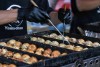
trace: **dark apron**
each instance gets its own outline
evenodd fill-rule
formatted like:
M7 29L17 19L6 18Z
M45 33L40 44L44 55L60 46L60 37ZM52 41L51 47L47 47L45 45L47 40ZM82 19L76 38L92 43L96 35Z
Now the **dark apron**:
M98 33L100 33L100 8L99 7L93 10L87 11L79 12L76 5L76 1L74 0L71 1L72 5L72 10L74 14L73 19L71 25L70 33L83 34L84 35L94 37L95 32L98 36L97 32ZM80 32L80 30L81 30L81 31ZM89 35L87 35L87 34L88 34ZM97 36L96 35L96 37L97 37Z
M2 25L0 25L0 39L3 38L7 38L15 36L23 35L27 34L27 25L25 20L18 20L18 21L13 23ZM27 7L27 6L29 2L29 0L0 0L0 10L8 10L22 8ZM5 16L5 18L6 18L6 17Z

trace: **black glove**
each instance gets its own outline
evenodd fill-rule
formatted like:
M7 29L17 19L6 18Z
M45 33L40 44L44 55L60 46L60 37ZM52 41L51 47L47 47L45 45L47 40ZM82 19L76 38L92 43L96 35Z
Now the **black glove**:
M32 7L30 8L19 8L18 11L18 20L23 20L21 19L26 20L27 20L31 22L44 22L48 19L50 19L49 14L48 16L47 12L43 11L44 10L37 8L39 7Z
M65 11L62 7L60 10L59 8L58 14L58 18L61 22L65 22L66 24L70 23L71 19L71 14L69 9L68 9Z

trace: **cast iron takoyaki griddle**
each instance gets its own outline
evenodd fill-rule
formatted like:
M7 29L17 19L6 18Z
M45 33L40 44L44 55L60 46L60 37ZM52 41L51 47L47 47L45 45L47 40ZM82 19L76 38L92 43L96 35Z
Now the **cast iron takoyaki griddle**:
M44 67L44 61L45 59L49 59L50 58L44 57L44 56L40 56L40 55L32 54L32 53L24 52L25 51L18 50L13 48L5 47L5 46L0 46L0 48L4 48L4 49L7 49L8 51L11 51L15 53L19 53L23 55L26 54L32 57L33 56L33 57L36 57L38 60L43 60L36 63L30 64L31 65L27 64L28 66L25 65L26 63L25 64L22 64L23 62L17 65L21 65L21 66L24 65L23 67L37 67L38 66L38 67ZM11 39L1 40L2 42L6 42ZM15 60L11 60L15 62ZM10 58L9 59L10 59ZM22 65L21 64L22 64Z
M47 62L46 61L45 66L60 66L67 65L73 63L75 63L79 60L84 60L95 57L100 55L100 50L99 52L100 48L94 48L96 49L91 49L87 51L84 51L71 54L67 56L67 55L62 57L50 59L46 60ZM49 64L50 63L52 64ZM78 64L77 63L77 65L78 65Z

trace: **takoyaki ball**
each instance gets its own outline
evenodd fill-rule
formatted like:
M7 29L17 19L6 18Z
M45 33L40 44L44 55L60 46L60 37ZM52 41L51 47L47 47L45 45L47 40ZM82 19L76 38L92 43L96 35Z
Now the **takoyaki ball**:
M85 40L83 39L78 39L77 42L78 44L82 44L82 46L85 42Z
M43 37L49 37L49 35L43 35Z
M52 40L51 45L55 46L59 46L59 43L57 41L53 41Z
M60 56L62 54L57 50L56 50L52 52L51 57L51 58Z
M5 48L0 48L0 54L2 50L3 49Z
M52 52L52 50L48 48L48 50L47 48L44 52L44 54L49 54L49 56Z
M8 42L7 47L13 48L12 44L9 44Z
M37 41L37 37L31 37L31 41Z
M69 53L62 53L61 56L67 55Z
M1 55L5 55L8 51L7 49L2 49L0 50L1 52L0 53Z
M74 48L74 45L66 45L65 48L67 49L74 50L75 46Z
M27 49L20 49L23 51L27 51Z
M41 52L35 52L35 54L39 55L43 55L42 54Z
M2 67L8 67L8 65L6 64L2 64Z
M42 52L40 53L44 52L44 49L43 48L37 48L36 52Z
M58 35L56 33L52 33L52 35L51 33L49 37L52 38L56 38Z
M51 44L51 41L50 40L46 40L45 43L46 44Z
M26 54L23 54L25 55L21 55L23 56L21 57L24 62L27 62L29 60L30 56Z
M45 40L43 38L39 38L38 36L38 42L43 43L45 43Z
M29 58L29 59L27 63L30 64L38 62L37 58L36 57L33 57Z
M2 67L2 64L0 62L0 67Z
M35 53L34 52L33 50L29 50L28 48L27 52L31 53Z
M20 53L16 53L13 55L13 59L18 60L22 59L21 58L21 54Z
M61 43L58 45L63 48L67 47L66 46L65 44Z
M21 47L22 50L25 51L26 51L30 44L28 43L24 43Z
M67 36L65 36L65 41L68 41L69 39L69 37Z
M28 46L28 50L36 51L35 50L37 49L36 45L32 44Z
M77 41L77 39L75 38L69 38L69 41L73 43L76 43Z
M11 51L7 51L7 54L6 52L5 57L12 57L14 53Z
M50 54L48 54L44 53L43 56L48 57L50 58Z
M4 42L0 42L0 46L6 46L8 45Z
M22 44L21 42L17 41L16 41L15 45L12 47L15 49L20 49L20 48Z
M84 48L83 50L88 50L88 48Z
M2 51L2 50L0 47L0 55Z
M18 41L17 40L14 46L19 47L23 44L22 43Z
M45 41L46 40L42 39L38 42L43 43L45 43Z
M100 45L100 43L96 42L94 42L93 45L93 47L99 47Z
M14 64L9 64L8 67L18 67Z
M82 48L83 47L77 46L73 49L76 51L82 51L84 49Z
M59 35L55 38L61 40L63 39L63 36L61 35Z
M94 44L92 42L88 40L88 42L87 40L84 44L87 46L92 46Z
M9 44L14 45L16 42L16 40L12 39L8 41L7 44Z
M43 61L43 59L41 59L37 62L39 62Z
M19 47L13 46L14 49L19 49Z

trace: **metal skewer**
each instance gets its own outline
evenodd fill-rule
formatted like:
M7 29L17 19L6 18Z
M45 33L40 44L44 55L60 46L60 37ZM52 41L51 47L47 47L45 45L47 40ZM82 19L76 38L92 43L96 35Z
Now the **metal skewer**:
M63 43L65 39L64 35L57 29L57 28L50 19L47 19L47 20L58 32L63 38ZM32 0L30 0L33 5L37 7L39 6ZM67 40L68 44L70 44L69 40L68 42Z
M65 35L65 21L64 19L63 26L63 35ZM63 36L63 44L65 40L65 39Z
M32 0L29 1L35 6L38 7L38 5Z
M63 35L65 35L65 21L64 19L63 26ZM63 36L63 44L65 40L65 39Z
M52 25L59 33L63 38L64 36L57 28L53 23L52 21L48 19L48 21L51 25L52 23Z
M65 35L65 22L66 22L64 18L63 17L64 22L63 20L63 35ZM67 14L65 13L66 11L66 5L64 5L64 14ZM64 37L63 40L63 44L65 40L65 39Z

